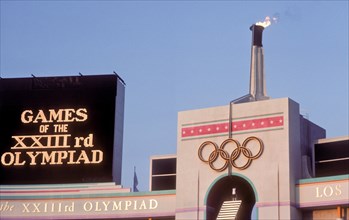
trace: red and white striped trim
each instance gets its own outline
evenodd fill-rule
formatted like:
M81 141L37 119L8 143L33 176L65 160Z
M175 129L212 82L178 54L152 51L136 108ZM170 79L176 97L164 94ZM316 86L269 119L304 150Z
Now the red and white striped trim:
M254 119L243 120L232 122L232 132L243 131L261 129L269 128L280 127L284 125L284 116L272 116L274 117L269 117ZM182 138L199 136L203 135L207 135L225 133L229 132L229 122L220 123L200 125L187 127L183 127L181 131L181 136Z

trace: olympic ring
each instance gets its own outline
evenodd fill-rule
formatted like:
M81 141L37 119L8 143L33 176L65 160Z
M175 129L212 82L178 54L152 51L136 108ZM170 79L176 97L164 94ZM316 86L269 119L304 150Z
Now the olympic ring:
M228 167L229 163L234 167L239 170L243 170L247 168L251 165L252 161L260 157L263 153L264 147L262 140L256 137L251 136L245 139L242 145L236 140L230 138L222 142L219 148L217 144L211 141L207 141L201 144L198 150L198 155L200 160L206 163L208 163L211 168L212 169L219 172L224 171ZM248 147L248 146L251 141L257 141L259 145L259 150L254 156L252 152ZM212 146L213 150L207 160L203 156L203 149L208 146ZM228 143L232 143L235 145L235 149L230 154L224 149ZM214 167L214 163L218 160L219 156L226 162L220 167ZM244 165L239 165L235 162L243 155L247 160Z

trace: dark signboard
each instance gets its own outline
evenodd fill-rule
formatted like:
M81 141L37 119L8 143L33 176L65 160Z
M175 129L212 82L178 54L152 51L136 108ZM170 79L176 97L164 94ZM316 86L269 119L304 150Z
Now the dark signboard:
M39 77L8 79L0 79L0 184L39 184L62 183L103 182L112 181L112 170L115 112L116 105L117 75L103 75L100 76Z

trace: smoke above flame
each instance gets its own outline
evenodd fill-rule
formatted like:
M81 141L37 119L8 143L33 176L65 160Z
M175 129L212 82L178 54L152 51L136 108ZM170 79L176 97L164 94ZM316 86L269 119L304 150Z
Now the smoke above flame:
M279 18L278 14L273 15L275 16L269 17L271 16L266 16L264 20L265 21L256 22L255 25L261 26L265 28L269 26L274 23L277 23Z

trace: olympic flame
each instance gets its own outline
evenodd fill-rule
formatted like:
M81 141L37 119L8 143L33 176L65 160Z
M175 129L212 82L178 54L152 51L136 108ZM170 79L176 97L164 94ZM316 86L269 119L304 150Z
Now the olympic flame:
M278 16L272 16L274 17L266 16L264 20L265 21L262 21L256 22L256 25L261 26L265 28L269 26L273 23L277 23L278 21Z

